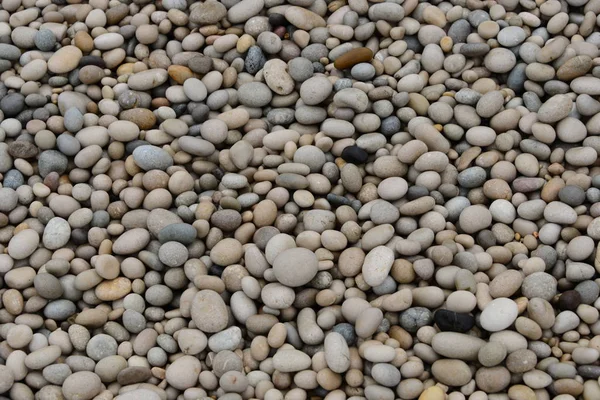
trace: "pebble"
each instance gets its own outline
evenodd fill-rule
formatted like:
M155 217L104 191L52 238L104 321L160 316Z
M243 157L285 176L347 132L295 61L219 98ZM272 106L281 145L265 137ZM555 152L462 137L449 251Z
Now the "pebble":
M62 386L62 394L66 400L89 400L93 398L102 391L102 383L99 377L95 373L88 371L77 371L66 378Z
M434 321L441 331L445 331L460 332L462 333L467 332L475 325L475 318L469 314L461 313L457 313L453 311L445 310L437 310L434 315Z
M47 63L48 70L53 73L57 74L61 74L69 72L75 69L79 63L83 55L83 54L79 48L75 46L64 46L54 53L49 59Z
M311 250L300 248L291 248L280 253L275 259L273 263L273 271L278 281L283 284L290 287L297 287L305 285L314 278L318 271L318 260L315 254Z
M508 298L497 298L489 303L482 312L480 317L480 321L482 328L490 332L497 332L505 329L514 323L518 315L518 306L514 301Z
M202 290L195 295L191 304L190 314L197 328L204 332L212 333L222 331L227 325L228 321L226 305L217 292L210 290Z
M258 398L263 399L346 397L371 399L469 400L598 399L598 327L597 242L600 238L598 158L600 126L597 5L580 0L533 2L390 2L293 0L288 3L259 0L189 2L167 0L150 5L113 2L27 2L4 0L0 17L0 251L1 300L0 395L16 399Z
M147 145L137 147L134 151L133 156L136 164L146 171L155 169L164 170L173 165L173 159L168 153L158 147Z

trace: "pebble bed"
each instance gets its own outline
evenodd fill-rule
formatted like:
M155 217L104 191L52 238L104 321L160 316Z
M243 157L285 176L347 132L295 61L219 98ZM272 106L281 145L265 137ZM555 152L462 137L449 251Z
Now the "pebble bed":
M318 400L600 400L600 161L600 0L395 0L389 1L345 0L133 0L0 0L0 400Z

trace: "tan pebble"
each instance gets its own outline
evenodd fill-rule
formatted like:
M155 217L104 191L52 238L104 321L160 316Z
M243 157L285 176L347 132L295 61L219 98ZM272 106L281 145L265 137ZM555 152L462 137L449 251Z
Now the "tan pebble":
M131 292L131 281L125 277L121 277L113 280L103 282L98 285L95 290L96 295L100 300L105 301L112 301L120 299L124 297Z
M48 70L56 74L60 74L69 72L77 67L82 56L83 56L82 51L78 47L74 46L66 46L61 48L52 55L48 61Z
M183 84L186 79L194 77L195 75L188 67L179 65L171 65L168 69L168 75L175 81L179 84Z
M93 39L87 32L83 31L78 31L74 37L74 45L79 48L82 52L87 53L91 52L94 48L93 43Z
M446 397L444 392L440 387L436 386L432 386L422 392L418 399L421 400L445 400L445 396Z

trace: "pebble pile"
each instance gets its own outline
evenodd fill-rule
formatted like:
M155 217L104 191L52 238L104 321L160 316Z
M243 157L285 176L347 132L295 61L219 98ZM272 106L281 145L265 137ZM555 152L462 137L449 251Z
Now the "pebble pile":
M205 0L0 0L0 399L21 400L397 400L600 400L600 36L600 0Z

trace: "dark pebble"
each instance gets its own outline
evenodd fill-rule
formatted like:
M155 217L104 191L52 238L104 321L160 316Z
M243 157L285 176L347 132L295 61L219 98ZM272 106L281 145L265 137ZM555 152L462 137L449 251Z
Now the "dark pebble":
M587 379L598 379L600 376L600 366L594 365L582 365L577 368L577 369L580 376Z
M34 110L32 116L33 119L37 119L45 122L51 115L50 115L49 111L44 108L38 108Z
M92 65L97 66L101 68L106 68L106 64L104 60L101 57L97 56L92 56L88 55L82 57L79 63L80 68L88 65Z
M150 378L152 374L150 369L146 367L138 366L132 366L124 369L119 372L117 376L117 380L119 384L124 386L127 385L144 382Z
M343 336L348 346L354 346L357 340L357 336L355 331L353 325L349 323L342 323L335 325L332 329L333 332L336 332Z
M25 99L25 104L30 107L42 107L46 104L48 100L47 100L46 96L40 94L34 93L27 95Z
M399 118L395 116L391 116L384 119L381 124L380 130L383 135L387 136L391 136L400 131L401 127L401 122Z
M273 27L283 26L287 25L288 21L287 20L283 14L276 13L272 13L274 14L269 15L269 22L272 26Z
M93 227L98 227L103 228L107 227L110 221L110 216L108 212L104 210L98 210L94 212L91 223L89 224Z
M429 195L429 190L426 188L422 186L415 186L417 185L409 187L407 194L407 200L411 201Z
M577 186L572 185L568 185L564 187L559 191L559 198L562 202L574 207L581 205L585 201L586 195L583 189Z
M523 63L518 63L513 69L510 73L507 80L507 86L511 89L520 94L524 89L524 84L527 78L525 71L527 64Z
M146 145L150 145L150 143L146 141L142 140L136 140L126 144L125 148L127 153L130 154L132 154L134 150L138 147Z
M422 53L424 47L421 43L416 36L405 36L404 41L407 42L408 48L408 50L411 50L417 53Z
M253 75L263 68L264 64L266 63L266 59L260 47L256 46L252 46L248 50L244 64L244 66L247 72Z
M400 318L400 326L409 332L414 333L420 328L424 326L430 325L433 321L433 316L432 311L424 307L413 307L401 313Z
M471 33L471 27L468 21L463 19L460 19L452 23L448 31L448 35L453 41L453 43L465 43L468 35Z
M222 274L225 268L225 267L217 265L218 264L212 264L208 271L209 275L218 276L216 277L221 277Z
M490 46L485 43L468 43L463 45L462 45L460 49L460 53L467 57L478 57L482 56L486 54L490 51Z
M347 78L339 78L334 84L334 91L339 91L347 88L351 88L352 86L352 80Z
M88 234L88 230L80 228L77 228L72 230L71 235L71 240L77 245L82 245L86 243L87 243Z
M332 205L337 206L346 205L350 205L351 201L345 197L331 193L327 195L327 199Z
M209 56L200 55L190 59L188 62L188 66L192 71L197 73L204 74L209 73L212 68L212 60Z
M170 241L174 241L179 242L186 245L190 244L195 240L197 233L196 229L191 225L183 223L177 223L168 225L159 231L158 238L161 243L165 243Z
M542 102L539 97L535 92L534 92L529 91L524 93L522 97L524 102L525 107L530 111L533 112L537 112L541 106Z
M581 297L580 293L575 290L569 290L562 293L558 300L558 305L559 309L563 310L568 310L572 311L576 310L581 303Z
M192 117L196 123L201 123L205 122L208 118L209 112L210 112L210 108L205 104L201 104L199 105L193 109L192 114L191 112Z
M20 113L24 109L25 103L25 98L22 94L18 93L10 93L3 97L0 101L0 110L2 110L5 116L9 118L14 117Z
M434 317L434 321L435 323L441 331L448 331L464 333L469 331L475 324L475 319L472 315L465 313L459 313L448 310L440 309L435 312Z
M341 156L346 162L354 164L363 164L367 162L368 158L368 153L363 149L355 145L349 146L344 148L342 152Z
M487 249L496 245L497 241L495 235L489 230L482 230L477 234L476 239L477 243L485 249Z
M10 155L16 158L21 158L25 159L35 157L38 153L38 149L36 145L30 142L22 140L17 140L10 143L8 147L8 151Z
M319 62L314 61L312 65L313 65L313 71L316 73L324 73L325 71L325 66Z

